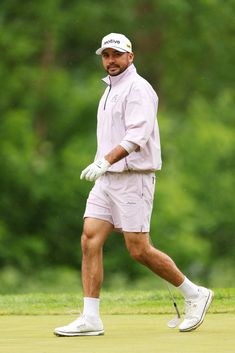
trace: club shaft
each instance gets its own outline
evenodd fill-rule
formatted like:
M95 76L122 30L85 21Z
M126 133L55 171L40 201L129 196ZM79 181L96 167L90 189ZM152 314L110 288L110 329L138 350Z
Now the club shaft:
M177 314L178 318L180 318L180 315L176 302L172 292L167 282L166 285L168 289L168 291L172 300L174 306Z

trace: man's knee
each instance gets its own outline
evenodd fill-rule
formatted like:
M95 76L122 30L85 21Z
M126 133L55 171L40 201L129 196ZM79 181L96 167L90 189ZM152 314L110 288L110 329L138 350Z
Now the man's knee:
M90 251L90 252L95 251L99 251L101 250L106 239L109 234L110 230L106 223L97 220L97 221L93 219L86 219L84 223L84 226L81 238L81 245L83 254L85 254Z
M150 251L150 246L148 233L124 233L126 245L127 248L131 257L135 260L141 263L145 264Z
M99 240L99 235L93 232L87 232L84 228L81 238L81 246L83 254L86 254L95 251L100 250L102 247L102 245L100 241Z
M90 247L90 236L88 234L83 231L81 238L81 246L83 254L87 253Z
M142 251L139 249L130 248L129 251L130 255L134 260L142 263L144 259L144 255Z
M136 261L145 264L146 262L146 261L148 254L148 247L142 244L136 243L129 243L127 246L127 248L131 257Z

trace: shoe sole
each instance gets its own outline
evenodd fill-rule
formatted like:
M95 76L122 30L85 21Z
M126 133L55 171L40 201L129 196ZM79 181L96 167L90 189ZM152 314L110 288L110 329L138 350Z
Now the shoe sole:
M54 332L54 336L55 335L59 337L67 337L84 336L97 336L104 335L104 330L100 331L97 331L83 332L65 333L63 332Z
M209 295L203 311L200 321L195 325L186 329L179 329L180 332L189 332L194 330L200 326L203 322L206 314L214 297L214 292L211 290L209 290Z

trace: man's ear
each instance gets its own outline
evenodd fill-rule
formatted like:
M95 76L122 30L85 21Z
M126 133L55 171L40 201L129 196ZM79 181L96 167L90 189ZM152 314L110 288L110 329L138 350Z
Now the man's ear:
M128 53L128 58L130 63L132 63L134 59L134 53Z

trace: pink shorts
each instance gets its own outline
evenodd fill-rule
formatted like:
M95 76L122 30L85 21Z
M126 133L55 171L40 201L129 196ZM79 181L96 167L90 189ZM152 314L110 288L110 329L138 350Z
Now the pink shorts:
M148 174L134 172L114 173L108 172L97 180L88 197L84 217L90 217L108 221L112 224L116 230L130 232L149 232L150 228L150 223L153 204L155 185L155 173L146 173Z

